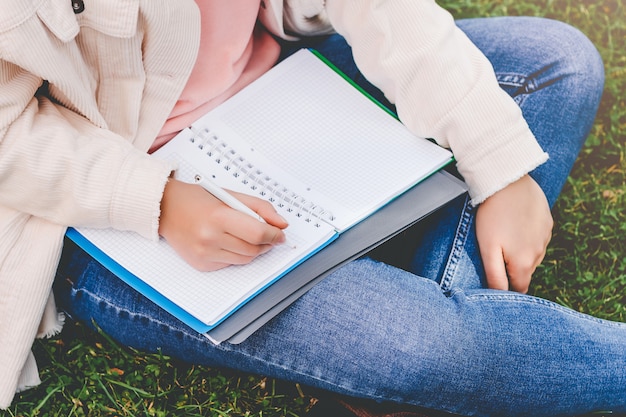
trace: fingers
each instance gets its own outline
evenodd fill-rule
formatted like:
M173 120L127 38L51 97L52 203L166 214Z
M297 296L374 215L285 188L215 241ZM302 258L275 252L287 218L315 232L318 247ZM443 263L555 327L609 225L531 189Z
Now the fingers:
M543 259L548 244L550 240L553 221L548 203L542 190L530 176L525 176L491 196L479 206L476 216L476 234L485 271L487 283L490 288L527 292L534 271Z
M522 252L517 255L514 261L507 262L507 268L509 279L510 289L522 293L528 293L529 288L532 277L537 267L540 265L544 258L547 246L547 242L546 245L533 251L529 251L525 253Z
M532 276L538 264L534 262L531 264L525 264L527 265L517 264L507 265L508 276L509 280L509 284L510 290L522 293L527 293L531 282Z
M288 226L285 220L275 212L269 203L246 195L242 200L267 220L266 224L257 218L233 209L197 185L184 183L176 180L170 180L166 185L161 204L161 214L159 226L159 232L185 261L198 270L207 271L223 268L228 265L236 265L248 263L258 256L268 251L274 246L285 242L286 238L282 229Z
M530 251L526 254L519 252L515 253L515 256L509 256L499 247L495 245L490 247L481 248L481 256L483 261L488 287L493 289L508 290L524 293L528 292L532 276L536 269L542 262L545 255L545 248L542 250Z
M235 238L250 245L278 245L284 243L286 239L285 235L282 229L271 224L261 222L256 219L232 209L228 208L222 215L222 219L225 232Z
M229 221L219 222L221 228L208 228L196 231L196 235L193 244L189 244L186 253L186 261L196 269L203 271L209 271L222 268L229 265L242 265L250 262L259 256L271 250L275 244L268 242L281 240L274 237L267 238L265 233L258 234L258 238L252 238L252 243L230 233ZM253 219L247 215L235 212L245 218L237 219L238 216L233 216L235 220L244 220L237 226L239 227L251 220L263 228L276 229L278 233L284 236L281 230ZM270 233L271 237L276 233Z
M488 287L493 289L508 290L509 288L509 282L503 254L501 247L498 245L486 245L480 247L480 251Z
M214 255L216 260L206 259L205 258L205 262L210 265L221 265L225 266L232 265L244 265L249 263L257 257L269 251L272 247L271 245L265 245L262 247L255 247L254 251L249 254L234 252L223 249L218 252Z

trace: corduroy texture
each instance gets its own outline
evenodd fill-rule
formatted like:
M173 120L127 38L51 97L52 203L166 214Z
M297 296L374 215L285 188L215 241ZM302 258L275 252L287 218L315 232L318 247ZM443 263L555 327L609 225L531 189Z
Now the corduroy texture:
M37 369L30 348L37 334L48 335L61 328L56 313L51 308L43 319L61 250L65 224L113 227L134 231L152 239L157 238L161 195L172 166L148 157L146 151L166 119L188 77L198 50L199 19L195 2L182 2L171 12L166 0L94 2L84 14L75 16L66 2L31 0L18 4L6 3L0 5L0 145L0 331L0 408L9 406L16 391L38 383Z
M355 60L366 77L383 91L388 99L396 105L399 117L413 132L421 136L434 138L440 145L451 148L458 162L458 169L468 184L473 203L477 204L547 160L547 156L538 145L518 107L497 84L492 66L486 58L456 26L451 15L432 0L400 0L388 1L326 0L326 11L334 27L352 44Z

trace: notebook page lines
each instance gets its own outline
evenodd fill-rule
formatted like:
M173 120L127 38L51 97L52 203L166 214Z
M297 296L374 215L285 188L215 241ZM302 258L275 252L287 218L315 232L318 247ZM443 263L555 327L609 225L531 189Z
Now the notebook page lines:
M448 152L412 134L403 126L330 69L315 57L310 56L311 62L298 67L298 71L282 73L280 77L267 77L264 83L259 83L231 102L227 101L212 113L237 131L240 136L286 171L296 173L299 180L352 211L369 210L381 196L388 195L390 187L402 192L420 180L435 167L439 167L450 157ZM298 101L298 107L292 104L290 97L306 94L307 100ZM302 113L316 116L303 118ZM275 129L276 123L281 123L281 129ZM306 84L301 82L306 77Z

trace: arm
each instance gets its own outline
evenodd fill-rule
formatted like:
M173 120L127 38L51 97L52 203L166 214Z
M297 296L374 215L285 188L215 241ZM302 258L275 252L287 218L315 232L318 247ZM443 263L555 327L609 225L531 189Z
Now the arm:
M3 128L0 143L0 201L6 206L59 224L71 226L108 227L135 231L154 240L160 234L165 237L178 253L194 267L205 270L218 268L228 264L245 263L284 240L282 229L288 225L273 210L269 204L247 196L237 196L265 217L269 224L262 223L227 207L197 185L191 185L168 179L173 167L134 148L129 142L106 129L98 128L81 116L53 103L47 97L35 96L41 80L4 62L1 89L8 92L7 103L13 103L1 113Z
M545 161L547 157L538 145L515 102L499 87L490 63L486 58L456 26L451 15L431 0L406 0L386 1L364 0L326 0L326 10L332 24L351 44L355 60L364 75L384 92L387 98L396 105L400 119L415 133L421 136L435 138L441 146L452 148L458 163L458 169L468 183L473 203L477 204Z
M157 238L159 206L162 191L171 169L168 165L150 158L145 154L133 148L130 143L107 129L97 127L82 117L36 93L42 83L41 79L5 61L0 61L0 89L3 93L0 117L0 200L2 205L63 225L102 227L114 227L125 230L133 230L147 237Z
M512 289L525 291L534 268L542 258L550 235L552 220L545 197L534 181L525 174L546 160L548 156L540 149L519 108L498 85L492 67L486 58L456 26L451 15L431 0L402 0L386 1L364 0L327 0L325 10L334 28L346 38L353 48L355 60L366 77L381 89L396 106L401 120L417 135L435 138L443 146L451 148L458 162L458 168L469 186L473 204L484 203L478 208L477 234L489 286L495 288L508 288L507 273Z

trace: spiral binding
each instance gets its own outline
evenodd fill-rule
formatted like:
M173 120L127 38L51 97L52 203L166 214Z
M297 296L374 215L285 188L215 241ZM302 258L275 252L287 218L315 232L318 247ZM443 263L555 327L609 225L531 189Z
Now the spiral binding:
M313 223L315 227L320 227L319 221L333 221L336 217L331 213L318 206L280 184L280 183L264 173L237 153L237 151L230 147L216 134L207 127L199 129L191 127L192 135L189 140L199 149L225 170L230 172L232 176L255 192L261 197L265 198L276 206L289 212L309 223Z

